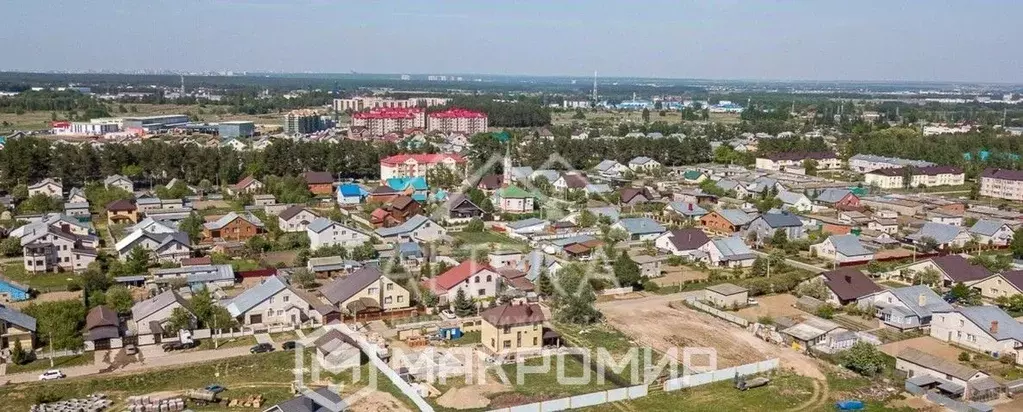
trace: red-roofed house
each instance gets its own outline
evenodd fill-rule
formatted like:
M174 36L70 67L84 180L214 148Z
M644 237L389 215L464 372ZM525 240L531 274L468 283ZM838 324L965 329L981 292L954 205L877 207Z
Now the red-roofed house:
M258 193L264 188L264 184L250 175L230 187L230 191L232 194L249 193Z
M453 302L459 289L464 290L467 297L474 298L496 297L500 287L500 276L497 271L487 264L479 264L470 258L433 279L425 279L422 283L422 287L431 291L440 299L441 303L448 302Z
M447 167L464 174L467 163L466 159L460 155L456 154L400 154L387 157L380 160L381 180L385 180L393 178L418 177L426 177L428 171L436 167L441 166Z

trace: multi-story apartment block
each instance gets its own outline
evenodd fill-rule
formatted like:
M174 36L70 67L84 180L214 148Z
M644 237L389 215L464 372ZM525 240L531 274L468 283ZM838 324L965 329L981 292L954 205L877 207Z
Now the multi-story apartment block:
M488 117L485 113L455 108L449 110L438 112L428 114L428 126L429 130L438 130L447 133L455 132L468 134L483 133L487 131L488 127Z
M857 154L849 158L848 165L850 170L861 173L866 173L881 169L895 169L909 166L918 167L922 167L935 166L935 164L930 162L890 157L879 156L867 154Z
M980 181L980 195L1010 200L1023 200L1023 171L1019 170L1009 170L993 168L988 168L981 174Z
M352 126L359 127L366 127L369 133L373 135L382 135L394 132L400 132L409 129L426 127L426 119L425 110L420 108L377 108L366 112L361 112L353 114L352 119Z
M799 169L803 167L804 160L816 160L818 169L838 169L842 167L842 162L835 153L829 152L779 152L756 158L755 165L757 169L773 170L779 171L791 168Z
M421 108L433 106L442 106L449 103L451 99L447 98L427 97L413 97L406 99L395 99L379 97L356 97L348 99L334 99L333 105L335 110L340 111L350 111L357 112L369 109L390 108Z
M324 129L324 124L318 112L311 110L294 110L284 115L284 124L283 130L285 134L304 134L316 132Z
M886 168L874 170L865 174L864 179L866 184L884 189L902 188L907 186L906 178L910 178L908 186L913 187L925 187L955 185L961 185L965 183L965 174L961 168L949 166L938 166L916 167L911 166L903 168Z
M89 264L96 260L98 240L95 236L88 235L84 236L75 234L70 231L50 226L33 228L21 238L21 244L23 248L24 266L26 271L34 273L60 270L71 271L81 271L86 269Z
M457 154L401 154L387 157L380 161L381 179L385 181L392 178L426 177L428 171L438 166L447 167L452 170L464 173L467 162L465 158Z

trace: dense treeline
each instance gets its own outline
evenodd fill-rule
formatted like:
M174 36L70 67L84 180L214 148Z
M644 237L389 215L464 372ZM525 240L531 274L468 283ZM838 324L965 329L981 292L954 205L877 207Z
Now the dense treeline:
M1015 136L1001 136L989 129L963 134L931 136L923 136L918 130L907 128L890 128L869 133L851 138L849 144L850 154L863 153L923 160L945 165L954 165L964 167L972 174L986 166L1019 169L1023 168L1023 137ZM990 154L985 161L981 160L980 151L986 151ZM966 153L970 154L967 160Z
M538 168L562 169L567 166L556 160L552 162L552 156L559 156L567 162L569 167L582 170L590 169L604 159L612 159L624 163L638 156L646 156L656 160L665 166L677 166L710 161L712 155L709 140L694 138L681 140L670 138L659 139L637 138L573 140L566 138L558 138L551 140L530 140L523 142L516 136L510 143L516 147L515 160L516 165ZM504 156L504 145L488 134L479 134L471 138L472 148L469 153L469 158L477 165L484 164L494 156ZM501 165L495 165L495 170L499 170Z
M448 105L428 108L429 112L441 111L453 107L481 111L488 114L488 122L491 127L530 127L545 126L551 124L551 115L548 109L542 106L538 100L523 97L514 102L508 102L494 101L500 97L496 96L459 96L453 98Z
M111 174L130 173L134 178L159 184L174 178L183 179L190 184L199 185L204 179L214 184L233 184L250 173L259 177L269 175L295 175L307 171L328 171L343 178L373 178L379 176L379 159L398 152L398 148L393 144L381 144L344 140L338 143L312 142L296 142L280 139L263 151L239 152L228 147L212 148L157 141L147 141L133 145L107 144L99 148L88 145L77 146L27 137L10 140L0 154L0 185L9 190L20 184L30 184L47 177L62 178L66 186L81 186L86 182L99 180Z
M757 143L757 154L763 154L785 152L818 152L831 150L822 137L807 138L796 136L791 137L760 139Z
M74 91L26 91L14 96L0 98L0 112L20 114L31 111L45 111L65 113L75 113L80 111L85 114L79 117L85 120L97 117L110 116L105 106L91 97Z

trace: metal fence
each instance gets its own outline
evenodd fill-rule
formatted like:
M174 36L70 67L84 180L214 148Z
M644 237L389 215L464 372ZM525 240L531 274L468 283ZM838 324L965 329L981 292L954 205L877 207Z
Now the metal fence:
M745 376L773 370L778 368L780 361L776 358L769 360L722 369L697 374L687 375L677 378L668 380L664 382L664 391L673 391L707 384L732 379L736 376Z
M718 309L700 302L694 298L685 299L685 304L694 308L743 327L747 327L750 322L736 315Z
M631 386L633 387L612 389L557 399L533 403L506 408L489 410L489 412L547 412L589 407L613 402L624 401L641 398L648 394L648 386L644 385Z
M927 392L923 396L928 400L942 406L947 409L957 412L988 412L994 410L989 405L981 404L980 403L966 402L955 400L935 392Z

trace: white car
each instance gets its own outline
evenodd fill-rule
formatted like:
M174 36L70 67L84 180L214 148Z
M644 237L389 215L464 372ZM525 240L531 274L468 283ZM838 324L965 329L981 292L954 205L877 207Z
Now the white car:
M456 316L449 310L442 310L440 314L442 318L452 320L452 319L456 319Z
M59 370L56 369L52 370L47 370L42 373L39 377L39 381L55 380L65 378L65 374L64 374Z
M752 298L748 298L747 300L747 304L750 305L758 305L758 301L756 299Z

